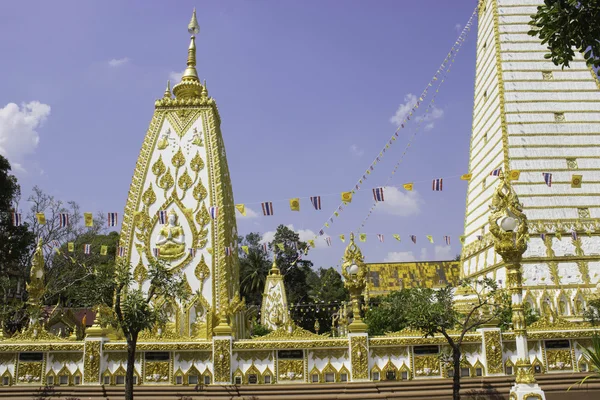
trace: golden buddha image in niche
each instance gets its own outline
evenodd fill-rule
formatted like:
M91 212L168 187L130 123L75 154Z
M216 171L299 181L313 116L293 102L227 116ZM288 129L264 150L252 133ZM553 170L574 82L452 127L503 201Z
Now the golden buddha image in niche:
M185 253L186 244L185 243L185 234L183 229L178 222L178 217L175 210L169 211L167 221L160 230L157 238L156 245L159 250L159 258L169 260L176 259L182 257Z

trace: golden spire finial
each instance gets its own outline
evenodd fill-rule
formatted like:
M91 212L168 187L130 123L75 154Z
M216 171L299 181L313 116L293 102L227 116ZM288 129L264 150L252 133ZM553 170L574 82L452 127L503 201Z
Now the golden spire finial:
M280 271L277 265L276 256L274 256L272 266L270 272L271 275L280 275Z
M164 93L164 98L171 98L171 89L170 80L167 81L167 86Z
M188 31L191 35L190 44L188 48L187 67L183 74L181 82L173 87L173 94L178 98L199 98L202 91L196 68L196 54L195 35L201 31L196 16L196 10L194 9L191 20L188 26Z

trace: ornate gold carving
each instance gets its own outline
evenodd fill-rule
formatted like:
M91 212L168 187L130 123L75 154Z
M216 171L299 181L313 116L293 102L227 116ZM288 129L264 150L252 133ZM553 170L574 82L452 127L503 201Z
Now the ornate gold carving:
M264 336L253 338L252 341L269 341L292 340L326 340L330 337L323 335L318 335L309 331L303 329L303 328L293 325L291 331L287 330L290 328L280 328Z
M324 348L334 348L347 347L348 343L347 339L332 339L316 340L312 339L300 340L295 340L285 341L287 339L267 341L258 341L254 338L249 340L241 340L233 343L233 348L237 350L246 350L253 349L251 350L268 349L301 349Z
M568 349L546 349L546 353L548 369L550 371L556 371L573 370L573 367L571 355L571 351Z
M195 156L192 159L190 163L190 169L195 172L197 173L201 171L205 166L204 162L201 157L199 152L197 152Z
M96 340L92 341L85 341L84 366L84 378L86 383L98 383L100 378L101 346L101 342Z
M264 351L239 351L235 352L235 357L237 360L257 362L265 360L273 361L273 351L266 350Z
M488 373L493 374L499 374L503 372L502 355L502 351L501 336L500 331L484 331L484 335L485 351L487 366Z
M61 364L72 363L76 363L82 360L83 354L79 352L61 352L59 353L51 353L49 354L51 358L52 362L56 362Z
M531 365L528 360L523 360L519 359L515 365L516 371L516 375L515 379L516 383L521 384L519 383L528 384L532 384L536 382L536 380L534 376L533 369Z
M577 160L576 158L567 158L566 161L568 169L578 169L578 165Z
M107 358L107 362L113 362L118 364L122 364L126 363L127 359L127 353L121 352L106 352L103 354L105 354Z
M177 170L185 165L186 161L182 151L180 147L172 158L171 163L176 170Z
M318 359L323 360L331 360L332 358L343 359L348 359L348 349L316 349L311 352L312 355L311 358L313 361Z
M304 381L304 360L278 360L278 381Z
M372 357L384 359L384 358L397 357L395 358L408 357L408 347L371 347L370 349Z
M17 366L18 373L17 378L17 383L41 383L43 366L43 362L19 362Z
M214 351L213 355L214 375L215 382L230 382L231 360L231 341L227 339L224 340L214 340Z
M160 230L156 245L159 250L159 258L167 260L172 260L180 258L185 254L186 250L185 236L183 228L179 223L177 214L172 208L168 215L168 221Z
M352 376L352 380L357 380L368 379L368 350L367 335L362 336L351 336L350 339L351 354Z
M166 167L162 159L161 155L160 154L156 162L152 165L151 170L152 168L152 172L157 178L159 177L166 172Z
M207 265L205 260L204 255L202 255L200 260L197 265L194 271L194 273L197 279L198 279L202 284L205 279L207 279L210 273L210 271L208 265Z
M440 375L440 361L437 355L418 356L416 354L414 357L415 372L415 376L420 377L425 376L429 376Z
M146 207L150 207L152 205L156 202L156 195L153 188L152 183L150 183L147 190L143 193L142 197L142 201Z
M191 178L186 169L183 174L179 177L178 182L178 184L179 188L184 192L183 196L185 196L185 192L190 188L193 182Z
M169 382L169 361L155 361L151 362L146 362L144 369L144 378L146 382L160 383Z
M133 275L135 280L139 285L143 284L144 281L147 280L148 276L147 270L143 264L141 257L133 272Z
M158 186L166 191L173 187L174 185L174 180L172 175L171 174L170 169L167 169L166 173L160 177L157 184Z
M0 353L0 365L8 365L13 363L15 359L16 353Z

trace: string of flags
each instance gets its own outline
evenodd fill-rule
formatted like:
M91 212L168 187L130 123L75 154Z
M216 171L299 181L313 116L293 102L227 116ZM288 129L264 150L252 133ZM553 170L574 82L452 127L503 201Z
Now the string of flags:
M474 13L469 20L459 37L456 43L458 45L453 53L452 48L449 54L453 54L450 62L445 70L441 80L437 86L435 91L424 113L426 116L433 108L440 89L444 84L453 66L456 56L460 50L464 41L469 33L473 18L476 11ZM405 147L405 148L399 159L394 166L391 173L386 180L386 186L388 186L404 160L404 158L420 130L421 126L426 119L427 118L417 119L417 124ZM363 229L377 205L377 201L375 201L370 208L358 229L359 232ZM439 181L434 180L432 183L433 190L442 190L443 182L441 178ZM402 186L408 191L413 191L413 183L407 183ZM443 63L440 69L444 69L445 65Z
M372 189L373 197L375 204L385 201L385 191L387 187L401 188L407 191L413 191L416 185L425 181L414 181L397 186L390 185L383 187L377 187ZM450 176L442 178L436 178L432 180L431 191L443 191L444 185L444 180L460 177L460 180L467 181L472 179L472 173L468 173L458 176ZM310 201L312 208L317 211L322 210L322 197L326 197L332 194L317 196L310 196ZM59 228L64 228L69 226L71 220L69 213L59 213L57 217ZM261 203L264 216L274 216L274 203L270 201ZM118 225L118 213L111 212L107 214L107 227L115 227ZM571 188L581 188L584 176L575 174L571 178ZM14 226L20 226L24 223L22 213L16 212L11 212L12 216L12 222ZM319 236L324 235L325 229L330 227L329 223L333 222L333 216L337 217L343 210L341 204L333 215L319 232ZM291 211L301 211L300 198L293 198L289 200L289 207ZM94 227L93 213L89 212L84 212L84 223L86 227ZM159 210L157 213L159 224L165 224L168 222L168 214L167 210ZM553 174L549 172L543 172L541 175L544 182L548 187L552 187L552 180ZM345 204L352 202L354 193L350 192L341 192L340 197ZM511 170L508 174L508 179L512 181L520 180L521 170ZM48 220L45 213L35 213L36 221L41 225L47 224ZM219 216L219 207L209 207L209 214L212 220L216 220ZM246 204L235 204L235 209L243 216L247 215L246 210ZM491 171L489 175L501 178L503 174L502 168L498 168ZM361 227L364 227L365 218Z
M322 226L318 233L323 236L324 229L329 227L334 221L334 217L338 217L343 208L351 201L352 195L360 190L363 183L374 170L375 166L380 162L399 136L400 130L404 128L413 115L427 96L430 89L438 79L438 77L444 73L446 66L454 56L457 49L461 47L466 38L466 33L469 31L473 21L477 14L477 8L475 8L467 24L453 45L440 66L419 97L417 102L413 106L406 117L397 128L391 137L384 146L365 171L365 173L360 177L352 190L342 195L342 201Z

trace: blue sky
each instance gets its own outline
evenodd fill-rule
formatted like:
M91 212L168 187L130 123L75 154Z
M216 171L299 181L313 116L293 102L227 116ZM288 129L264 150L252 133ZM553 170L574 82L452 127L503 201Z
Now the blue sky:
M34 184L63 200L76 200L85 211L116 211L122 214L137 156L151 117L155 100L162 96L168 78L184 69L188 42L187 26L192 8L196 7L201 31L197 39L198 71L219 106L236 201L260 213L260 201L274 201L274 217L238 218L238 231L268 233L281 224L291 225L305 237L318 230L339 203L339 192L350 190L396 129L391 119L410 96L422 93L476 6L476 1L408 0L206 1L87 1L31 2L4 2L0 20L0 150L14 165L26 198ZM429 130L419 133L390 184L416 182L414 193L389 189L387 201L372 215L363 231L369 234L368 242L361 245L367 261L449 259L460 252L459 236L463 231L466 183L456 178L445 180L443 192L431 192L431 179L467 173L472 114L476 30L474 26L437 98L437 116ZM333 246L316 248L308 256L318 266L336 266L345 246L336 236L357 230L373 202L370 188L385 184L416 125L412 120L351 204L327 231L333 236ZM308 200L303 198L301 213L289 212L287 198L322 195L323 211L312 210ZM443 247L443 235L452 236L451 248ZM385 243L378 243L376 233L385 234ZM428 244L425 235L433 235L436 243ZM400 244L391 237L394 232L402 236ZM415 246L408 235L419 236Z

